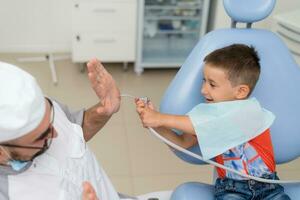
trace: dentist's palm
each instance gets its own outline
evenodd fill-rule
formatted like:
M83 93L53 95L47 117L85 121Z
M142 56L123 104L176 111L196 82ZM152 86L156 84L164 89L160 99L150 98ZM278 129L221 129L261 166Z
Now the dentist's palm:
M120 93L118 88L113 78L112 77L106 70L100 62L96 59L91 59L93 60L89 61L87 65L88 69L88 74L92 87L99 98L101 102L101 105L97 108L97 112L100 114L110 115L118 111L120 106Z

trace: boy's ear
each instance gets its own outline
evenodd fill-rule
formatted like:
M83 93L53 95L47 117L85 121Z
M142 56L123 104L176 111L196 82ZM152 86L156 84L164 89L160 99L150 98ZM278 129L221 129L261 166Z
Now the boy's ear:
M250 92L250 89L248 85L247 85L241 84L243 85L238 85L237 87L236 94L236 98L239 99L243 99L247 98Z

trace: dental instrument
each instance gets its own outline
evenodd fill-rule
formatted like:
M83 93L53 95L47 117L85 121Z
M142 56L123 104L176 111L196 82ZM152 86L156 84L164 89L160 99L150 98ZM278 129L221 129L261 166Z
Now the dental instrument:
M300 183L300 180L274 180L266 179L245 174L233 169L220 164L211 160L207 160L203 159L203 157L185 149L175 144L163 137L153 129L152 128L148 128L149 132L151 133L159 139L163 141L165 143L173 148L186 154L200 160L212 165L237 174L246 178L258 181L258 182L271 183L279 184L283 184ZM122 94L119 96L123 97L127 97L135 99L136 98L140 99L144 101L144 103L148 104L150 101L151 100L147 97L138 97L128 94Z

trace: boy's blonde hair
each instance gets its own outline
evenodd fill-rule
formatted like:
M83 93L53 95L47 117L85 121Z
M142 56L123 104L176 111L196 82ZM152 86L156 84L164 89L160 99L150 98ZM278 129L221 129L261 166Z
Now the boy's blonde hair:
M229 80L233 86L244 84L249 86L250 90L249 95L251 94L259 78L260 72L260 60L255 49L246 45L242 44L235 44L213 51L204 58L204 62L207 64L211 64L215 67L220 68L225 70Z

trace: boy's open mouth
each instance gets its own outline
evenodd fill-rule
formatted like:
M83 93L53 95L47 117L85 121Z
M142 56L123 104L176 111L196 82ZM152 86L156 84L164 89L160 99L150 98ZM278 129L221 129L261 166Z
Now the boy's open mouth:
M209 102L213 102L213 99L209 98L205 98L206 102L211 103Z

